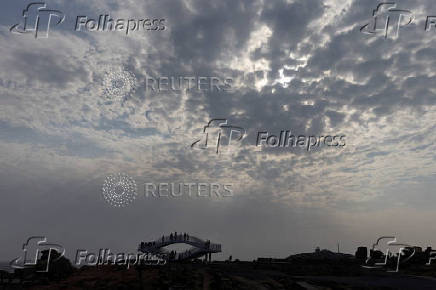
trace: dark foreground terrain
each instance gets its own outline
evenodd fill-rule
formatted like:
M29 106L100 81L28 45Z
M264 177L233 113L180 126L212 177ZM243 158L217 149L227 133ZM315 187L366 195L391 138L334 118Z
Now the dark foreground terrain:
M347 254L333 253L326 250L310 253L305 253L293 255L283 259L260 258L253 262L229 261L208 263L204 261L197 260L190 262L172 262L162 265L133 266L130 270L124 265L85 266L78 269L73 267L68 259L62 257L52 258L48 273L36 272L47 268L47 257L41 260L35 268L30 268L8 272L0 271L0 289L127 289L141 289L160 290L183 289L189 290L204 289L216 290L225 289L244 289L248 290L263 289L411 289L436 289L436 263L427 266L418 255L405 263L400 264L401 268L399 272L388 272L393 266L388 264L386 268L369 269L361 266L363 260Z
M353 263L348 263L326 261L323 263L311 264L294 262L293 264L280 262L263 263L255 262L214 262L209 264L199 263L174 263L161 266L150 266L139 268L132 268L127 270L125 266L111 266L85 267L73 271L68 277L48 279L44 275L21 281L16 280L9 284L3 284L0 289L119 289L185 289L189 290L200 289L347 289L436 289L436 273L427 270L425 277L410 273L387 273L383 271L372 271L364 269Z

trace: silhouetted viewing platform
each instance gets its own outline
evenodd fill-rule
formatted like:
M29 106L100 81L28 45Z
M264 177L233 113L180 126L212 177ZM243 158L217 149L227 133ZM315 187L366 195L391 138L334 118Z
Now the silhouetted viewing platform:
M178 261L185 260L190 260L198 258L204 256L206 260L211 261L211 257L212 253L221 253L221 244L211 243L210 240L204 240L186 233L179 233L175 232L167 236L163 236L160 238L150 242L141 242L139 246L138 250L144 253L164 255L162 256L166 257L170 261L174 260ZM186 244L192 246L191 248L185 251L178 253L174 251L168 251L165 247L175 244Z

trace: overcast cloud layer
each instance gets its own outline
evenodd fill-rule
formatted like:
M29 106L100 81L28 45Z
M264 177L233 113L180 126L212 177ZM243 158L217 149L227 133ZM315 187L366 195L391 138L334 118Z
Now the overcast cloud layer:
M218 258L254 259L259 256L283 257L301 251L311 251L316 247L334 249L339 241L344 252L353 252L358 245L370 245L378 236L395 234L404 242L435 246L436 129L436 29L424 31L426 16L436 14L434 1L396 1L398 8L412 11L416 19L402 29L397 40L360 33L360 28L369 22L379 2L346 0L256 1L223 0L217 1L175 0L137 1L47 1L49 8L64 11L66 21L52 29L48 39L10 33L9 27L22 21L22 11L30 1L6 0L0 10L0 201L0 261L15 258L28 235L43 235L73 251L78 248L134 250L140 241L159 237L172 231L188 232L223 244L223 253ZM201 182L232 183L234 196L221 199L211 198L158 199L141 196L143 182ZM346 135L346 146L340 149L326 148L309 152L299 148L260 149L255 147L257 131L268 131L278 135L282 129L306 135ZM145 90L145 76L211 76L236 78L234 91L149 92ZM162 31L110 32L74 32L75 17L82 14L96 19L101 14L109 14L114 18L165 18L166 29ZM247 136L232 153L215 154L213 150L193 150L189 146L200 137L204 126L213 118L225 118L232 125L246 128ZM124 208L112 208L102 197L101 188L107 174L124 172L135 178L140 195L134 203ZM118 98L108 98L107 73L126 73L135 82ZM248 80L258 70L255 86Z

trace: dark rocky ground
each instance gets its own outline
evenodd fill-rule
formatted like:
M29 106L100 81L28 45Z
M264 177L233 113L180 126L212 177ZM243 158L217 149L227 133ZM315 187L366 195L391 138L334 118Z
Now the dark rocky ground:
M291 265L284 263L267 263L263 264L250 262L216 262L209 264L196 263L174 264L169 264L162 266L149 266L143 269L133 268L128 270L123 266L112 266L84 267L75 271L67 277L51 280L42 275L31 280L25 280L22 284L16 283L0 286L0 289L135 289L231 289L379 289L436 289L436 275L436 271L425 273L430 276L425 277L403 273L388 273L380 271L371 271L348 265L343 266L326 264L316 266L312 265ZM340 272L342 266L344 271Z
M268 260L261 262L213 262L208 264L200 262L178 263L171 263L161 266L145 266L128 269L124 266L113 266L83 267L79 269L73 269L67 260L59 260L50 266L50 273L22 273L20 281L16 276L7 284L0 284L0 289L151 289L185 289L189 290L204 289L245 289L249 290L260 289L436 289L436 267L419 264L404 266L399 273L389 273L382 269L375 270L365 269L360 266L360 262L350 255L334 254L321 252L321 254L298 254L282 260Z

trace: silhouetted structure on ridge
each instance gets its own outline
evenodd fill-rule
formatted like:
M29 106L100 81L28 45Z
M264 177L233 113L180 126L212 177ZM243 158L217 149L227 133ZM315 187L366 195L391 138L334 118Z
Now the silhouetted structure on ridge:
M212 243L208 240L204 240L190 235L186 233L183 234L175 232L167 236L162 236L161 238L151 242L141 242L139 246L138 250L144 253L154 254L158 254L167 258L167 260L172 261L176 260L180 261L185 260L192 260L204 256L206 261L208 260L210 262L212 258L212 253L217 253L221 252L221 244ZM169 251L164 248L168 246L174 244L178 244L180 243L187 244L193 246L184 252L178 253L174 251Z

